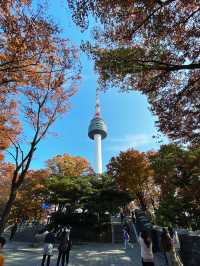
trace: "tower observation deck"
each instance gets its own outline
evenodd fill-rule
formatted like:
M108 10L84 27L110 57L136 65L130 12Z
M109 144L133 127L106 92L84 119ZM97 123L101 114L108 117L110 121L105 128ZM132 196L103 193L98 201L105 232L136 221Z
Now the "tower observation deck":
M88 136L93 140L95 140L95 149L96 173L98 174L102 174L102 155L101 140L106 138L107 134L107 127L104 121L101 116L100 112L100 108L99 95L97 91L96 96L96 110L94 118L91 120L88 131Z

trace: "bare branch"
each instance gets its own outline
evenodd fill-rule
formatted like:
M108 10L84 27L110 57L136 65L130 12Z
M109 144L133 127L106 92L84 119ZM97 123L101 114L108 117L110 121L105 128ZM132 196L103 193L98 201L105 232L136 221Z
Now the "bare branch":
M17 160L15 155L14 157L14 154L8 150L5 151L14 159L16 167L17 167Z

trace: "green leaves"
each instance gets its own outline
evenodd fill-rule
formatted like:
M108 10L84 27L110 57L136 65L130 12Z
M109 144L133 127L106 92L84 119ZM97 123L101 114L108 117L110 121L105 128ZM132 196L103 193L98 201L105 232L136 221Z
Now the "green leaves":
M199 146L188 149L172 144L167 145L163 145L158 152L149 157L154 171L154 178L156 184L160 190L160 200L159 207L157 211L157 218L164 226L164 220L168 223L177 224L181 225L181 226L197 228L199 227L199 219L200 211L199 207L200 201L200 151Z
M120 207L130 202L132 198L129 193L119 190L114 180L110 176L104 175L100 177L98 176L82 176L78 177L62 176L57 176L55 175L46 180L46 191L48 191L47 198L47 202L59 205L59 210L63 212L66 206L72 214L76 209L80 208L84 211L86 210L90 213L99 213L103 215L105 212L114 213L118 212Z

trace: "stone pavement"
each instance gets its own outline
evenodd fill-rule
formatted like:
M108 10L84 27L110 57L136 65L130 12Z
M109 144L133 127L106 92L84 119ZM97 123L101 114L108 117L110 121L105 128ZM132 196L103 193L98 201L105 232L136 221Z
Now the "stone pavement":
M72 250L70 254L70 261L69 266L141 266L140 255L140 249L136 243L133 247L126 250L123 249L121 244L91 244L79 245L74 245ZM30 245L22 243L14 243L12 244L8 244L4 251L6 259L5 266L40 266L42 255L42 248L31 248ZM165 266L162 254L157 254L155 260L155 266ZM55 266L56 264L57 251L55 248L54 256L52 257L52 261L51 266Z

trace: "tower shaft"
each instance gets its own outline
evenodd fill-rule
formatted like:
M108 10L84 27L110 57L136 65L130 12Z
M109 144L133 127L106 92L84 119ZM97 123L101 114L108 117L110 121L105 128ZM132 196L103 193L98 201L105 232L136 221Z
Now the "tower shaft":
M98 174L102 174L102 155L101 140L101 135L99 134L95 134L94 137L95 142L96 146L95 148L95 152L96 168L95 166L96 170L97 175Z

